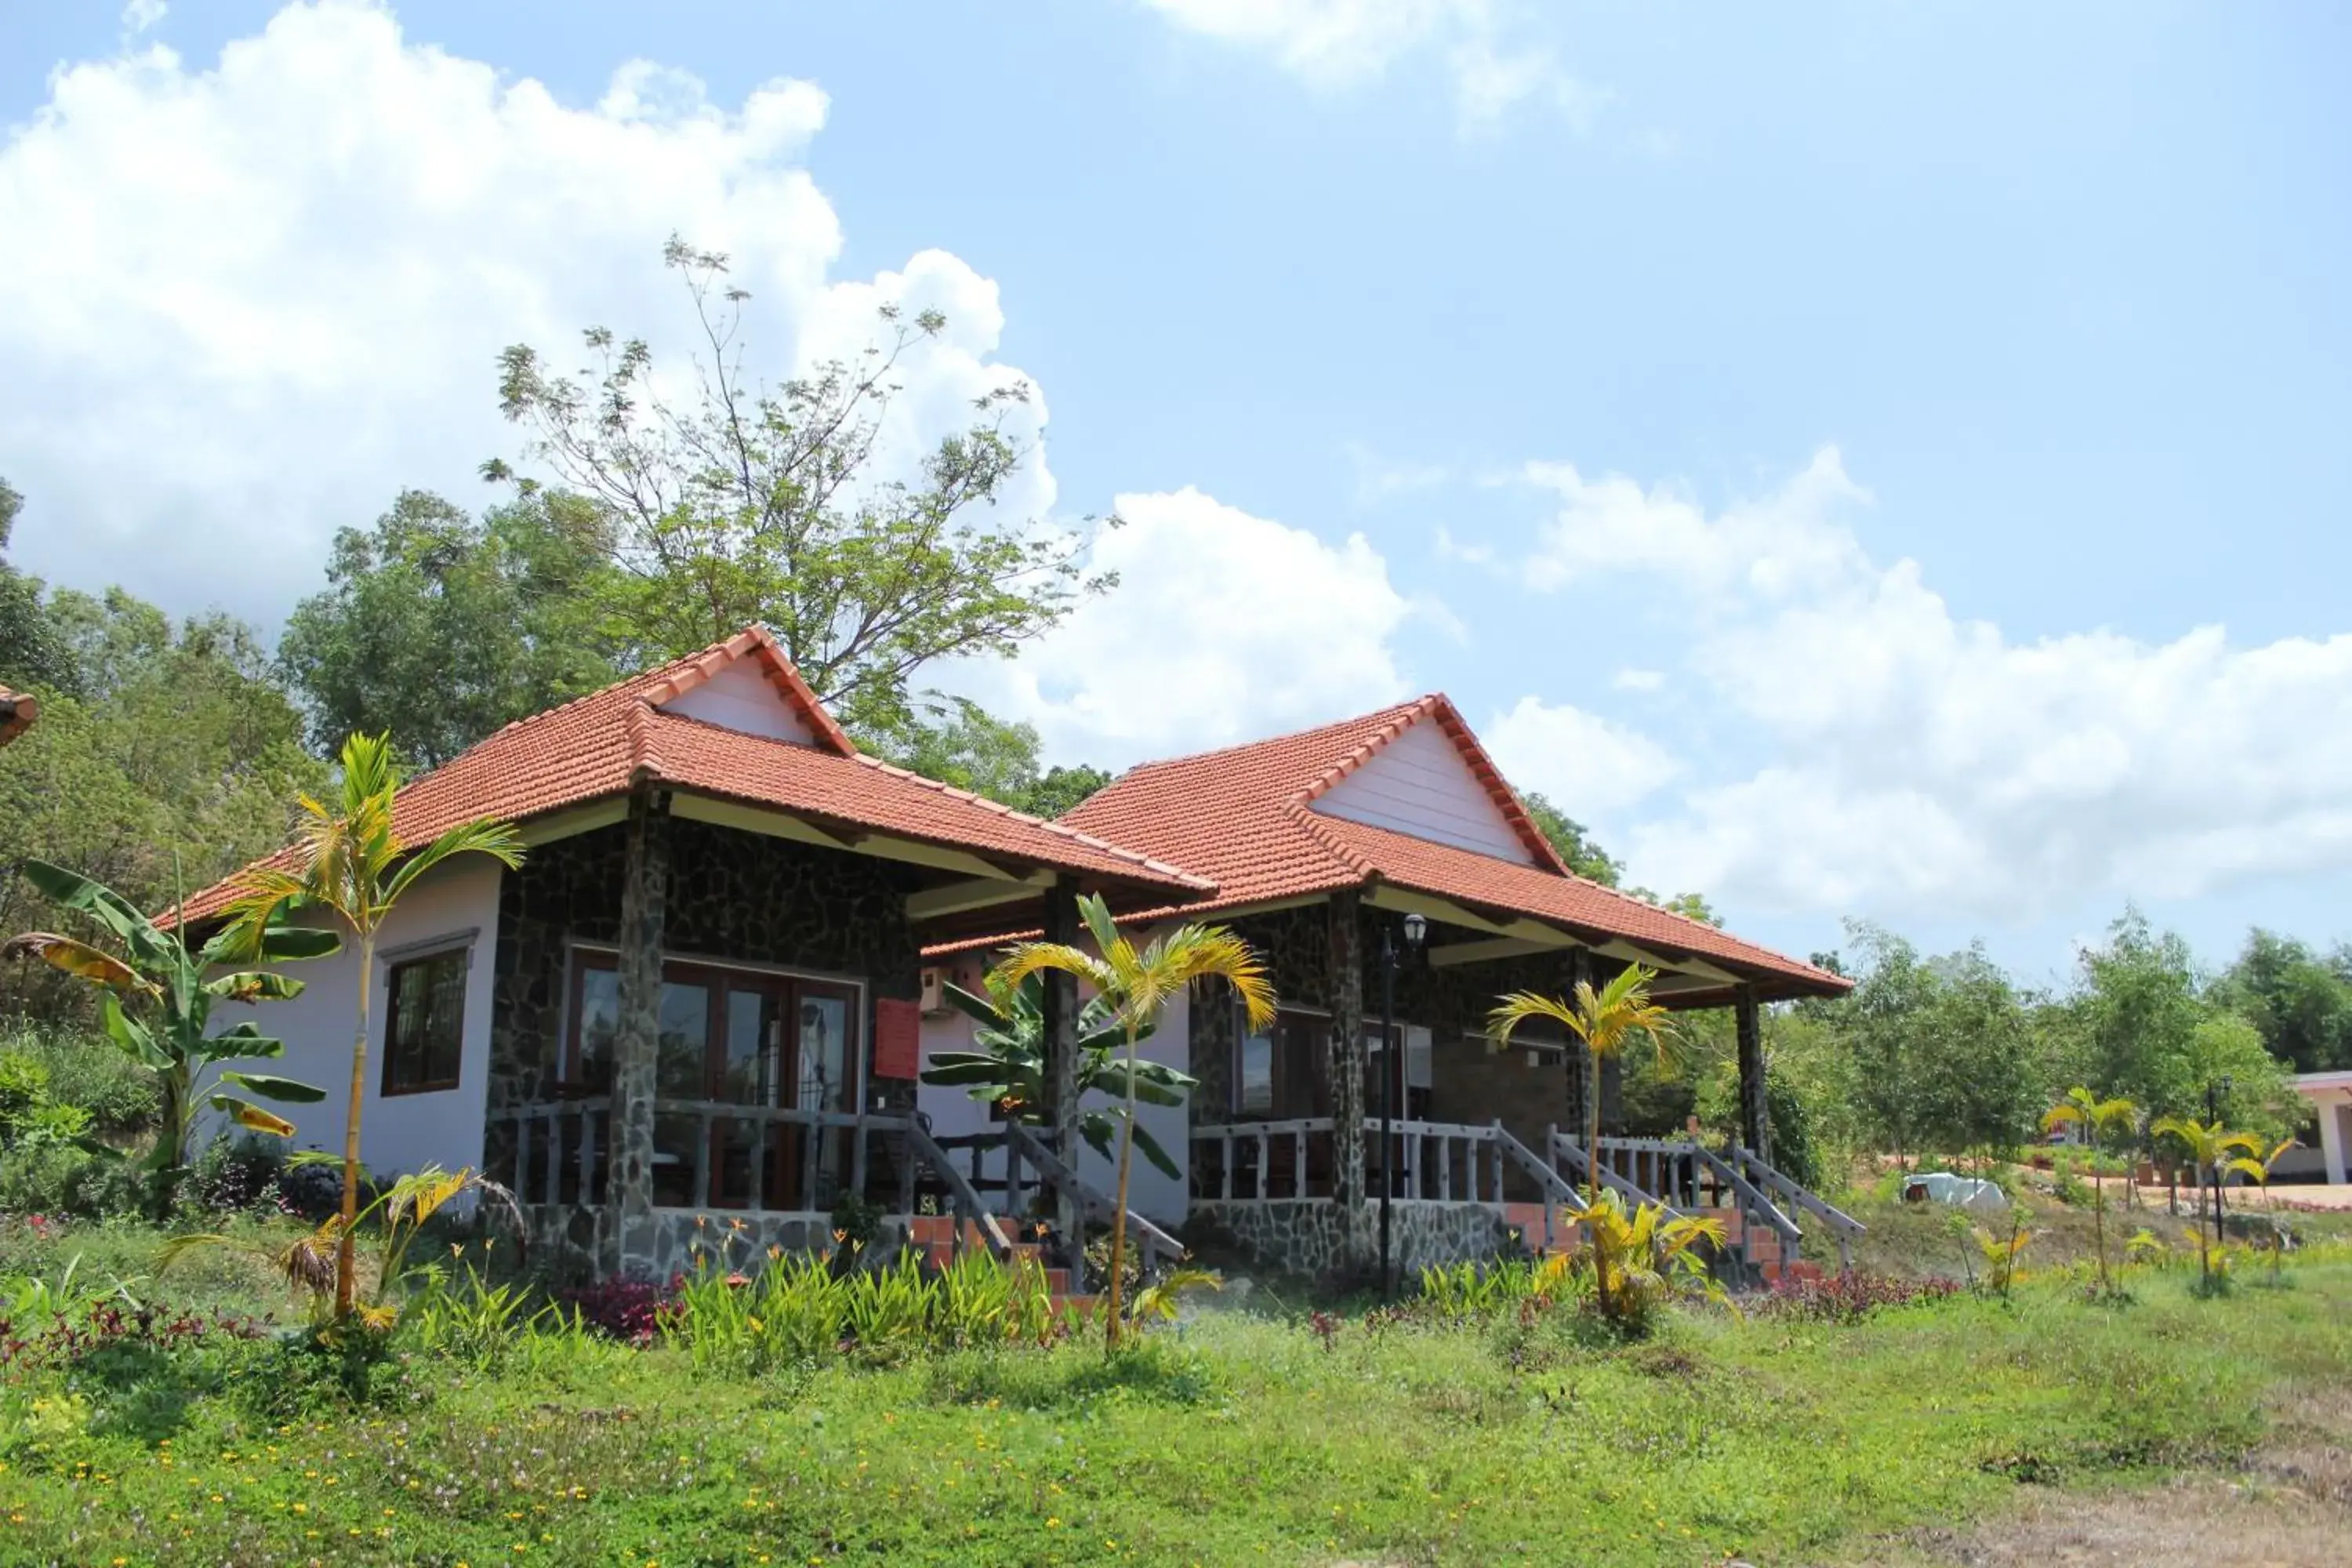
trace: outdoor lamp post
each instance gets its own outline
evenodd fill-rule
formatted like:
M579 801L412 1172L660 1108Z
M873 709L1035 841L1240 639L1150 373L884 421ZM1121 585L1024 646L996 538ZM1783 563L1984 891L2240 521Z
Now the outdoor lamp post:
M2221 1245L2224 1209L2220 1163L2218 1157L2209 1165L2215 1246ZM2218 1137L2221 1128L2215 1084L2209 1081L2206 1093L2209 1125ZM2233 1089L2232 1075L2224 1074L2219 1080L2219 1097L2227 1097Z
M1380 956L1383 983L1381 1131L1379 1251L1382 1300L1392 1300L1391 1222L1393 1141L1391 1129L1393 1102L1403 1070L1402 1043L1396 1036L1394 995L1398 957L1391 931L1384 924ZM1427 921L1423 915L1412 911L1402 921L1406 953L1418 956L1426 935Z

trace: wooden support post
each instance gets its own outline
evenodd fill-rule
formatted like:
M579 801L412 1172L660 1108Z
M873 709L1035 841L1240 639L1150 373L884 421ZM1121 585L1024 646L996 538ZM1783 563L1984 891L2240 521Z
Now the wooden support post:
M1072 1173L1081 1169L1080 1110L1077 1085L1077 1000L1076 977L1059 970L1045 971L1042 1012L1045 1090L1049 1115L1045 1139L1048 1149ZM1043 940L1070 945L1079 939L1080 924L1075 884L1059 876L1043 893ZM1085 1252L1084 1216L1073 1190L1055 1189L1054 1225L1066 1250L1063 1264L1075 1271L1082 1267Z
M1768 1166L1771 1162L1765 1069L1761 1043L1759 1007L1753 986L1742 985L1736 990L1734 1003L1738 1052L1741 1139Z
M667 794L640 784L629 800L620 910L616 1026L613 1046L611 1127L612 1160L607 1202L613 1215L604 1273L651 1273L656 1266L656 1224L653 1203L655 1114L665 920L669 868L669 803Z
M1341 1217L1347 1268L1370 1267L1369 1214L1366 1207L1364 1121L1366 1112L1362 950L1359 893L1351 889L1333 892L1328 900L1331 1031L1328 1051L1333 1123L1333 1199Z

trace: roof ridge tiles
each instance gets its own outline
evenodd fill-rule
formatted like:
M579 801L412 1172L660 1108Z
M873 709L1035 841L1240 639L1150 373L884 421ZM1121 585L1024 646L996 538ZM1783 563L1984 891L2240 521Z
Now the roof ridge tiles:
M1433 693L1350 717L1171 757L1153 759L1133 764L1119 776L1120 781L1142 774L1299 740L1326 731L1346 730L1383 715L1400 713L1430 701L1436 694Z

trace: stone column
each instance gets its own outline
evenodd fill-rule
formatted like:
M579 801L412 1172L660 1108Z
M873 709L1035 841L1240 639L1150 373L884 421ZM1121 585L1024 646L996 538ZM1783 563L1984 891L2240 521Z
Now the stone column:
M657 1269L657 1225L651 1191L664 931L669 866L668 795L640 785L629 803L621 904L617 974L618 1004L612 1077L607 1224L603 1269L610 1275Z
M1753 986L1742 985L1736 990L1734 1005L1737 1034L1741 1142L1769 1164L1771 1160L1767 1107L1765 1068L1761 1046L1759 1008Z
M1333 1019L1328 1058L1333 1121L1333 1196L1347 1243L1346 1268L1351 1272L1366 1264L1369 1237L1365 1209L1364 1079L1362 957L1358 891L1348 889L1331 893L1328 905L1331 954L1328 1006Z
M1045 1091L1048 1102L1045 1141L1048 1146L1074 1173L1080 1166L1079 1098L1077 1088L1077 1018L1079 1007L1076 977L1061 970L1045 971L1042 1022ZM1044 892L1043 941L1074 945L1080 933L1076 889L1066 878L1057 878ZM1083 1215L1074 1197L1058 1193L1055 1211L1056 1231L1072 1252L1071 1265L1075 1267L1084 1254Z

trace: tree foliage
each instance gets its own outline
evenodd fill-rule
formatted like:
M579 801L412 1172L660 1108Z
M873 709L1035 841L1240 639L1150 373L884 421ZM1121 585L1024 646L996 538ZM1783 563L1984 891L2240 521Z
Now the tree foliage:
M853 731L889 731L912 717L911 675L929 662L959 656L1009 653L1058 622L1081 596L1112 583L1083 570L1087 536L994 510L1029 454L1008 423L1030 397L1025 383L1012 379L974 400L974 420L910 465L884 442L904 391L897 376L947 325L942 315L881 310L882 342L774 384L748 371L740 308L750 295L729 280L727 257L672 238L663 258L685 281L707 353L684 384L657 374L649 345L596 326L583 334L594 367L569 375L551 371L536 349L517 343L501 353L500 404L507 417L530 432L524 453L594 508L603 522L624 616L654 652L675 655L717 641L755 620L773 631L803 676ZM514 479L511 466L494 459L486 474Z
M598 509L578 497L537 490L478 519L429 491L405 490L371 529L346 528L337 534L327 565L328 586L296 605L279 644L279 667L308 708L313 742L324 749L351 732L394 733L410 758L436 767L504 724L608 684L640 663L637 640L612 609L615 583L607 530Z
M1539 793L1531 791L1521 794L1521 804L1539 831L1549 841L1573 873L1612 889L1620 885L1623 868L1590 836L1590 831Z
M2302 1072L2352 1069L2352 944L2340 942L2323 956L2303 942L2256 927L2237 959L2214 984L2215 996L2253 1024L2270 1053Z
M0 671L0 681L32 688L44 698L41 721L0 752L0 843L8 854L65 865L111 888L137 908L159 909L181 889L203 886L284 842L289 798L321 783L326 771L303 748L300 712L272 679L269 660L252 628L217 613L178 621L127 593L43 592L36 583L32 602L47 666ZM0 1009L79 1023L90 1020L88 996L39 968L13 966L0 973ZM54 925L56 909L20 876L0 874L0 931Z

